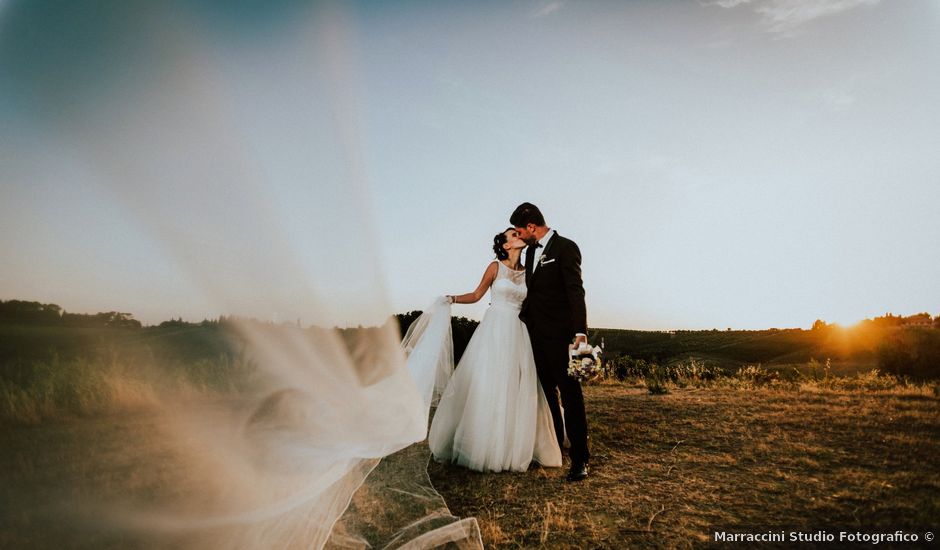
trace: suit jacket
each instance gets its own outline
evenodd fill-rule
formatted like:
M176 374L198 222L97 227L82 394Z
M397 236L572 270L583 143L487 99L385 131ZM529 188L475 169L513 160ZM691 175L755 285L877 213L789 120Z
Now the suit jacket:
M556 232L546 245L539 260L539 266L534 269L534 256L531 248L527 250L526 265L526 279L528 291L519 316L526 324L531 336L535 338L572 340L577 333L587 333L585 298L581 272L581 254L577 245L569 239L563 237Z

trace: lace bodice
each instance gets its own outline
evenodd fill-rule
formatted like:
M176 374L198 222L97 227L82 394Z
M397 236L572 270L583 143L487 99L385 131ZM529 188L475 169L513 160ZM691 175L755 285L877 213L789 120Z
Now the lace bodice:
M527 288L525 284L525 274L524 270L518 271L514 271L501 262L497 262L498 266L498 270L497 275L491 287L491 306L509 306L519 310L527 294Z

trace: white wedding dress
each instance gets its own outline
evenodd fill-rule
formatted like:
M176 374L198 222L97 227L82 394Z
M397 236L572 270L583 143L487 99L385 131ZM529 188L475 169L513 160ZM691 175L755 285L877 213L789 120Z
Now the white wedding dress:
M544 466L559 467L562 463L561 451L554 432L550 410L538 380L529 335L518 315L527 292L524 271L514 271L498 261L498 273L490 289L491 304L474 333L453 375L445 387L431 425L428 440L433 456L440 461L451 461L477 471L525 471L533 460Z

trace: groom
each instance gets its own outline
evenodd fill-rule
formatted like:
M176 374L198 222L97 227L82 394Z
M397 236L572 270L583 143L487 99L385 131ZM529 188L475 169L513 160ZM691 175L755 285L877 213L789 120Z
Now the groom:
M530 202L517 206L509 221L528 245L525 265L528 291L519 316L525 323L531 339L538 376L550 408L559 445L563 443L566 428L570 444L571 467L567 477L567 481L580 481L587 477L589 456L586 417L581 386L577 380L567 375L568 360L568 346L573 340L576 346L587 342L586 312L581 271L581 254L577 245L548 227L540 210ZM564 418L559 407L557 392L561 396Z

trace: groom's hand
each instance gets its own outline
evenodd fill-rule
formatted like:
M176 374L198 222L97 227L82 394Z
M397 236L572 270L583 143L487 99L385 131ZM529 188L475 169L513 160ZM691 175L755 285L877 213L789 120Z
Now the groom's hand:
M587 336L584 334L580 334L580 333L576 335L574 342L574 348L576 349L582 345L586 345L587 343Z

